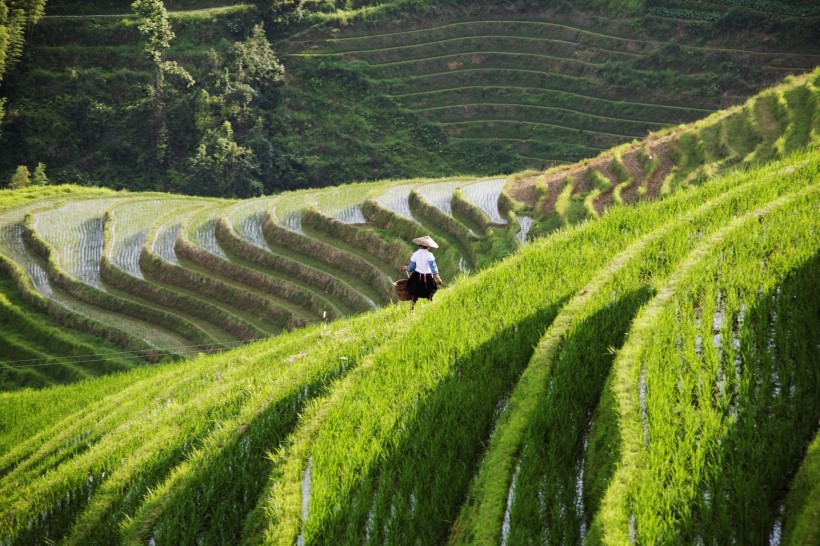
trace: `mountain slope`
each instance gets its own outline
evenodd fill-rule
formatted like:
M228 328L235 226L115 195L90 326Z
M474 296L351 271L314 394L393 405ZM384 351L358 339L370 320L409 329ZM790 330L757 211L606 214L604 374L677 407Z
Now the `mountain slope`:
M291 332L227 353L151 367L66 387L1 395L0 518L6 543L27 544L64 537L64 543L158 543L218 542L334 544L343 543L521 543L544 533L565 543L625 542L631 535L639 542L764 542L774 526L781 496L815 432L820 410L812 390L816 385L818 314L817 268L820 159L817 149L707 182L654 203L614 209L604 216L539 240L483 272L460 281L411 315L403 304ZM552 459L568 465L561 482L550 476ZM742 514L754 514L755 521L739 526Z

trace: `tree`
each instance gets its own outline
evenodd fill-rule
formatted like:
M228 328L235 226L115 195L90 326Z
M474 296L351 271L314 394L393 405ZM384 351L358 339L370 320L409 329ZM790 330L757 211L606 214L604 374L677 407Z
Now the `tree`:
M192 161L194 175L200 185L209 193L225 197L238 197L243 198L261 195L263 188L256 175L257 167L253 153L250 149L239 145L235 140L230 122L226 121L218 129L210 131L204 136Z
M140 19L138 28L146 40L144 51L154 66L154 81L151 93L154 110L154 145L156 163L164 165L167 148L166 107L166 76L171 75L178 77L187 88L195 84L194 80L186 70L173 61L165 60L165 54L175 36L171 28L166 8L161 0L135 0L131 6Z
M45 4L46 0L0 0L0 85L2 85L4 75L7 71L22 55L26 28L37 23L44 13ZM4 110L5 98L0 97L0 123L4 116Z
M11 189L16 189L28 187L31 183L31 177L30 173L28 169L25 165L19 165L10 180L9 187Z
M261 25L255 25L246 41L237 42L233 47L233 52L235 59L235 77L238 82L247 83L260 92L265 93L274 90L283 84L285 71L283 66L278 59L270 43L267 39Z
M49 181L45 173L45 166L43 162L38 162L37 166L36 166L31 178L31 185L42 186L48 185Z

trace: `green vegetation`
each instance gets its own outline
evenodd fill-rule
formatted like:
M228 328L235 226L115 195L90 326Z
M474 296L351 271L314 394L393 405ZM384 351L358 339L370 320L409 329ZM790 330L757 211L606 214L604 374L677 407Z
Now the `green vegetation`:
M464 272L483 270L515 251L526 239L603 215L614 205L654 199L703 182L718 173L756 165L818 143L817 104L820 75L817 71L773 87L743 104L695 123L661 131L644 140L625 144L579 164L485 180L467 177L362 183L237 201L175 197L164 194L127 194L89 190L82 200L51 186L42 187L41 199L32 188L10 193L2 213L4 266L28 304L53 316L58 322L142 352L150 359L227 347L316 321L367 311L396 299L392 285L413 249L408 242L422 233L430 234L442 245L435 255L448 283ZM46 360L60 356L18 336L8 339L17 360ZM34 384L21 378L18 384Z
M523 543L542 532L563 543L626 541L631 534L641 541L764 542L777 524L791 535L811 509L811 454L800 464L820 416L813 393L818 309L816 275L820 156L815 149L708 181L649 204L613 208L596 221L585 222L536 241L476 275L460 279L410 316L406 306L389 304L369 313L306 327L224 353L148 367L47 390L0 394L0 512L5 542L17 545L58 539L69 543L224 542L235 543ZM774 521L793 475L797 481L781 522Z
M20 61L2 82L9 98L0 143L0 171L10 185L0 199L0 544L504 544L799 544L816 542L820 344L820 210L820 68L756 93L759 87L814 67L818 10L803 0L654 1L588 0L549 8L519 0L477 6L460 0L219 4L210 0L135 1L130 15L116 2L92 3L75 19L66 0L52 0L55 14L31 29ZM413 250L411 238L431 234L445 285L432 302L399 303L392 285ZM0 1L0 53L6 51L8 31L21 3ZM50 184L67 180L107 184L111 189Z
M577 164L553 168L535 175L514 177L505 189L507 206L517 211L536 211L536 225L531 232L533 236L598 215L612 205L654 199L686 186L697 184L715 174L764 162L802 148L817 146L820 142L820 126L816 115L820 86L820 71L815 71L797 78L788 77L785 83L767 90L736 107L718 112L700 121L652 133L647 139L620 146Z
M800 3L757 2L689 3L594 1L557 4L548 10L534 2L509 1L478 4L458 1L288 2L219 3L209 0L135 2L132 6L97 1L78 7L63 0L51 0L29 35L20 62L4 77L5 115L1 128L0 179L8 184L21 166L31 172L42 164L44 180L211 196L244 197L358 181L459 175L488 176L573 163L662 128L699 119L708 113L740 102L787 76L813 69L820 58L817 10ZM689 11L711 15L694 19Z

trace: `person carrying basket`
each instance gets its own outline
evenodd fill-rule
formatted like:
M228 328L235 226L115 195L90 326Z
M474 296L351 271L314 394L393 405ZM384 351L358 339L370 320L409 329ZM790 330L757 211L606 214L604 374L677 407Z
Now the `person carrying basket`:
M419 248L411 255L409 265L401 267L409 276L407 283L407 291L412 302L411 308L412 312L418 299L423 298L432 300L433 296L443 282L438 272L434 256L429 248L438 248L437 243L429 236L414 238L412 242L417 244Z

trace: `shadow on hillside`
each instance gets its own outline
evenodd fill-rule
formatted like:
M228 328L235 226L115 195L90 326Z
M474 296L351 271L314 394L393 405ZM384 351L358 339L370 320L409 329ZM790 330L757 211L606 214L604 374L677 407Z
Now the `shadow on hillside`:
M739 337L742 362L722 362L724 368L737 366L739 381L729 371L725 395L721 396L718 384L714 389L712 405L721 404L728 433L710 457L715 472L695 486L691 525L681 525L677 539L682 543L701 535L709 542L760 545L768 544L790 482L799 467L820 420L820 397L818 393L820 366L820 293L817 289L820 254L816 254L803 265L795 269L775 288L761 294L745 316ZM731 317L737 329L737 317Z
M616 434L603 439L599 435L617 427L616 422L602 424L605 430L593 427L594 418L617 419L601 396L617 353L627 339L633 319L641 307L655 295L655 291L646 284L631 292L615 295L616 299L572 326L556 352L551 364L552 372L529 422L520 455L520 471L510 512L510 544L525 543L528 536L549 536L550 541L559 544L581 544L599 499L586 500L588 490L597 496L603 491L612 475L620 442Z
M550 305L536 310L524 320L508 328L457 361L429 396L419 401L411 416L400 425L401 431L383 445L384 459L378 467L361 476L349 497L337 499L338 510L320 524L321 529L310 541L318 544L355 543L439 544L444 542L466 496L468 486L476 472L487 441L500 414L506 406L508 396L527 364L538 341L567 301L567 297Z

